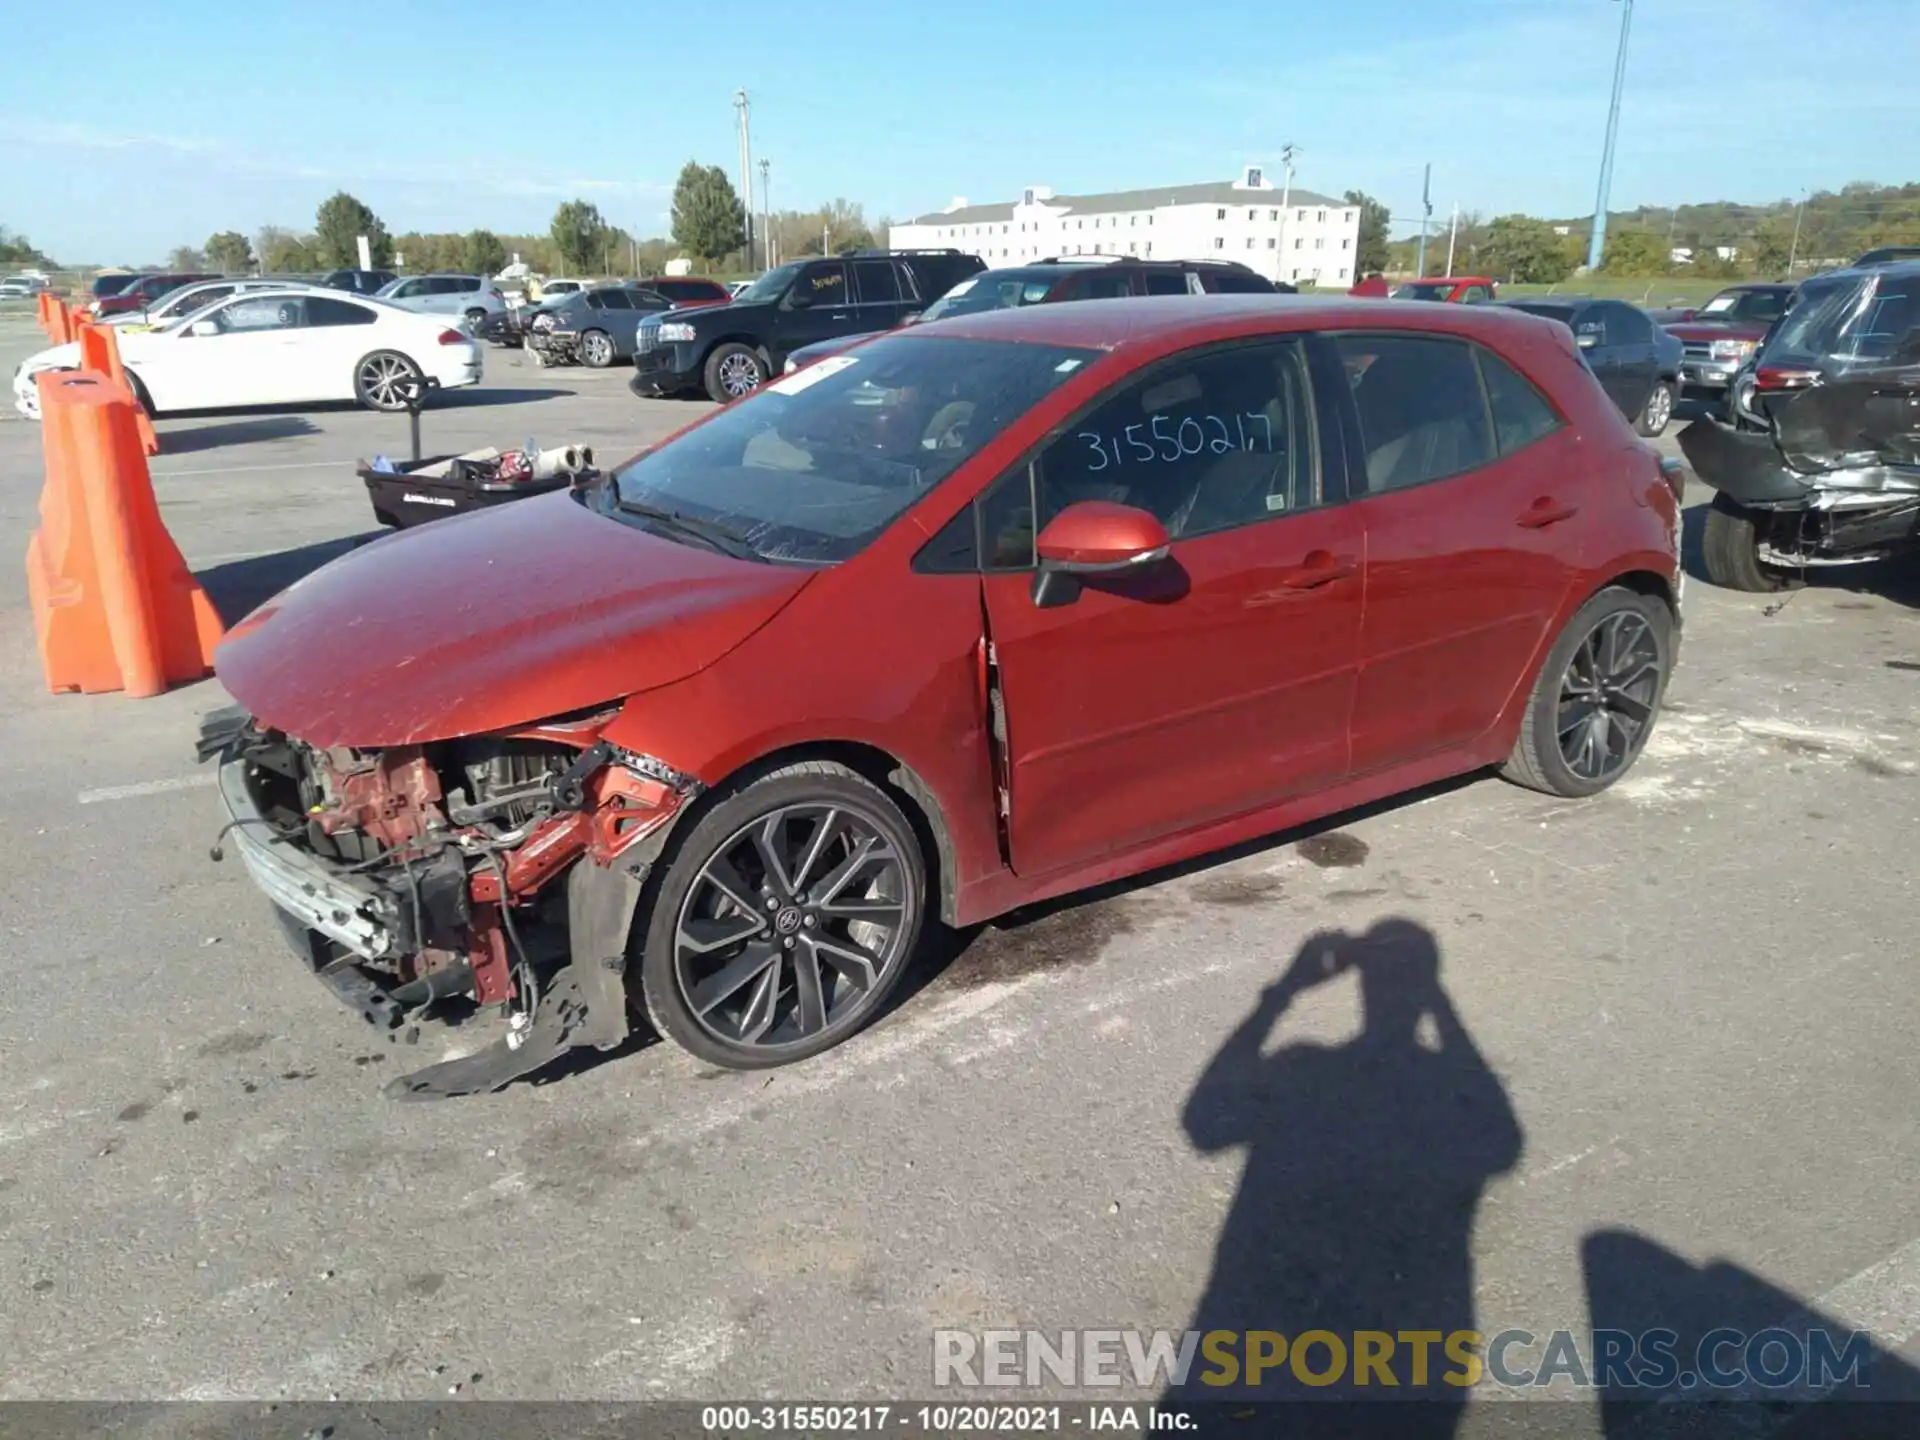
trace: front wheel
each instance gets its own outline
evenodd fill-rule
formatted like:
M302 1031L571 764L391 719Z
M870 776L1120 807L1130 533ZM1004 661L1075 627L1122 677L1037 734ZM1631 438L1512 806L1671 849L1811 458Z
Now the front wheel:
M384 413L404 412L415 388L423 376L419 367L407 356L391 351L377 351L363 358L356 366L354 379L355 395L361 406Z
M800 1060L839 1044L871 1020L897 985L918 942L926 903L925 865L914 832L899 807L881 789L842 765L809 761L781 768L726 795L693 825L667 864L645 919L638 968L646 1013L657 1029L704 1061L734 1069L767 1068Z
M757 351L746 345L730 342L716 348L706 363L704 377L709 396L716 402L724 404L743 397L758 389L768 378L769 370L766 362Z
M1621 587L1608 587L1589 599L1568 623L1546 659L1527 702L1516 744L1501 773L1514 783L1569 799L1588 796L1610 787L1630 769L1650 735L1665 692L1673 656L1673 616L1665 602Z
M488 311L477 307L466 310L464 314L464 319L470 332L475 331L488 317Z
M1665 432L1672 418L1675 406L1675 389L1672 383L1663 380L1658 382L1635 422L1636 433L1647 438L1656 438Z
M1753 593L1773 593L1789 587L1792 578L1778 567L1762 562L1760 554L1764 525L1761 515L1716 492L1706 517L1702 537L1702 559L1708 580L1722 588Z
M579 343L580 354L585 364L590 368L604 369L612 365L616 357L615 347L610 336L600 330L588 330L582 334Z

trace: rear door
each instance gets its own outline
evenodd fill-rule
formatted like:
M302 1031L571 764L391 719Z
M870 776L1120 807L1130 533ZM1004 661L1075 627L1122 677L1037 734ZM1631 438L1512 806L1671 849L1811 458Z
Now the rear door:
M380 317L374 308L343 296L308 296L305 301L305 326L298 345L291 351L294 374L290 383L297 384L299 393L292 398L304 401L353 398L353 372L358 361L378 346L371 329Z
M1589 522L1578 438L1538 390L1498 355L1461 339L1348 331L1329 342L1348 378L1351 467L1347 485L1362 497L1351 504L1364 523L1367 552L1366 615L1352 726L1353 772L1357 776L1473 742L1490 728L1525 675L1549 625L1577 578L1582 537Z
M854 260L851 265L853 288L853 326L847 333L858 334L891 329L900 322L913 299L910 285L891 259Z
M976 506L990 636L1004 697L1012 864L1021 875L1049 874L1337 783L1345 775L1363 590L1359 517L1324 480L1306 343L1291 336L1196 349L1126 379L988 489ZM1159 517L1171 538L1169 560L1134 577L1085 581L1066 603L1039 606L1034 586L1033 534L1070 503L1098 498L1137 506Z
M1634 307L1620 302L1603 302L1593 308L1604 312L1609 347L1614 357L1616 381L1615 399L1623 414L1631 419L1641 415L1659 377L1659 354L1653 325L1646 315Z

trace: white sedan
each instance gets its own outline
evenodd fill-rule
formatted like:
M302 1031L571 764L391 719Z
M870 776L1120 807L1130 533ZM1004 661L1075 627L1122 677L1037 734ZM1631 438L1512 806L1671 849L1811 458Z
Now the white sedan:
M352 400L377 411L404 411L414 383L423 376L448 389L478 384L484 371L481 347L470 335L448 326L445 319L413 313L374 299L293 288L240 294L186 316L159 330L118 336L121 358L148 413ZM30 418L38 418L37 371L78 367L79 347L75 343L42 351L21 363L14 378L15 408Z

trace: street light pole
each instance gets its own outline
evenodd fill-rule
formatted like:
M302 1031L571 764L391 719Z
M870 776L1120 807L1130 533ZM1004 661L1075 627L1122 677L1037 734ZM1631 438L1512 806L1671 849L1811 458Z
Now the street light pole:
M1588 270L1598 270L1603 258L1618 123L1622 97L1634 0L1622 0L1624 6L1606 135L1594 217L1591 232L1587 264Z

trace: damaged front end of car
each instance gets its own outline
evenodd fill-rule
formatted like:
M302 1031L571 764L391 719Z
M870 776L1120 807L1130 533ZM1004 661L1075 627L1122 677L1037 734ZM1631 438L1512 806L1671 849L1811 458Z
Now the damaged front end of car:
M1756 374L1761 403L1756 412L1765 428L1737 427L1712 418L1698 419L1678 436L1693 473L1753 521L1763 563L1778 567L1828 566L1881 560L1920 550L1920 366L1863 369L1829 381L1812 371L1773 371L1763 365Z
M200 731L199 757L215 763L227 818L213 856L236 855L271 902L309 969L367 1022L385 1031L399 1030L438 1002L462 997L505 1018L503 1033L486 1049L427 1067L387 1086L395 1098L431 1098L493 1091L578 1047L614 1049L628 1036L627 947L639 893L677 815L704 788L698 779L599 738L618 706L553 719L504 732L377 749L316 746L260 723L242 706L208 715Z

